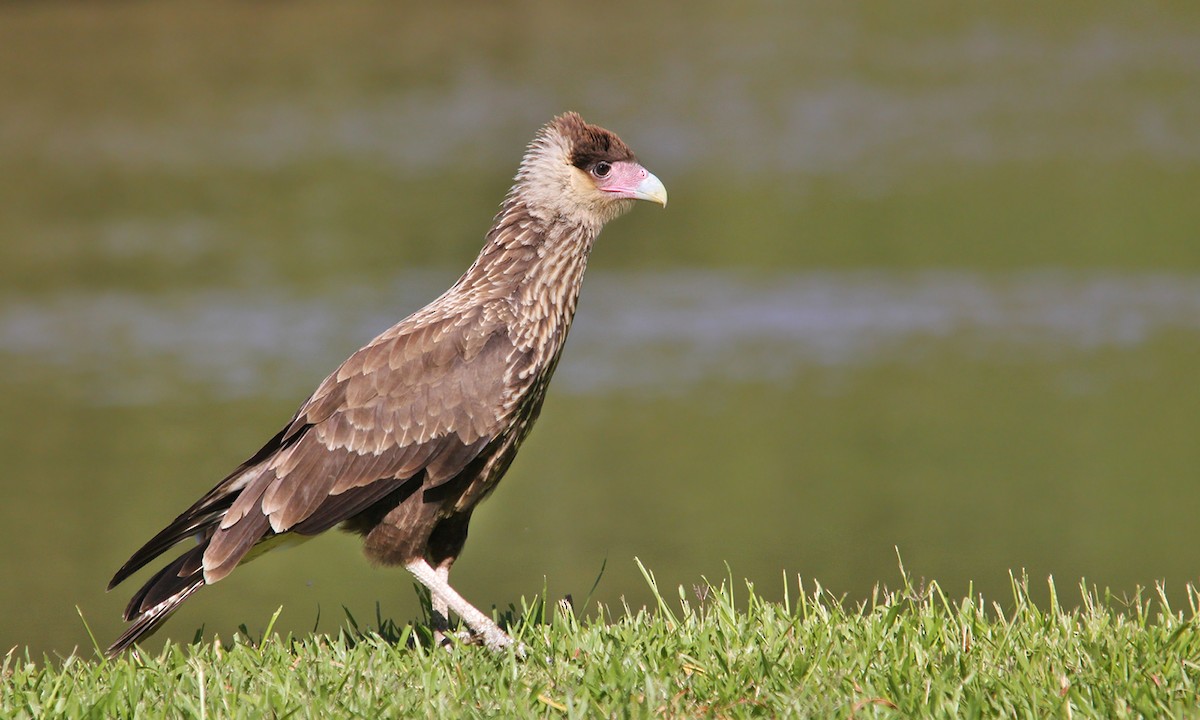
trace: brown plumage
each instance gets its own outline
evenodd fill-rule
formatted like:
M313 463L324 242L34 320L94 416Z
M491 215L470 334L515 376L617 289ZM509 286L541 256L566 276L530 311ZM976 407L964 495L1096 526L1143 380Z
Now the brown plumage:
M663 184L639 165L628 147L615 135L569 112L543 127L528 148L515 180L472 267L443 295L369 342L325 379L278 434L136 552L112 578L110 589L182 540L194 537L199 542L154 575L132 598L123 616L132 623L109 649L117 654L154 630L197 589L220 580L239 565L289 534L310 536L339 525L364 536L366 555L383 565L403 565L430 590L440 631L451 609L492 648L506 647L513 642L494 622L459 597L447 583L449 569L464 545L472 510L499 482L536 418L572 320L583 275L594 240L604 224L629 209L637 198L666 204Z

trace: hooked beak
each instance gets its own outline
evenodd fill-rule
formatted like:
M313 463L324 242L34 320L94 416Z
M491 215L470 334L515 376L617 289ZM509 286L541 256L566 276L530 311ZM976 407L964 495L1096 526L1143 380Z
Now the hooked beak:
M598 184L599 189L623 198L655 202L665 207L667 203L667 190L658 178L636 162L623 161L614 163L611 174Z
M634 187L633 197L636 199L645 200L657 203L666 208L668 197L666 188L656 176L646 170L646 176Z

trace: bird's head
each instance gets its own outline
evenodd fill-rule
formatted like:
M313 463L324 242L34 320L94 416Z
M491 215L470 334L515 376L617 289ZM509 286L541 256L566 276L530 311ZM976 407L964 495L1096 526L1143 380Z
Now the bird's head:
M630 148L615 134L603 128L586 123L578 113L570 112L556 118L541 129L529 146L517 175L514 191L524 201L531 212L552 219L557 216L599 227L630 209L636 200L647 200L666 206L667 192L660 180L639 164Z

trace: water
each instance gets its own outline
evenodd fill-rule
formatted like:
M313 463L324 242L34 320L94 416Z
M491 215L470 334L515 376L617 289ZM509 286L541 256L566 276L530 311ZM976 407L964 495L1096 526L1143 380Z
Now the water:
M454 584L480 607L505 606L540 591L584 599L604 566L592 602L639 605L649 596L632 560L639 556L667 586L734 574L770 597L791 572L855 599L898 579L897 547L909 572L1004 602L1010 571L1113 588L1116 595L1162 580L1170 592L1197 577L1193 510L1199 505L1200 353L1200 18L1190 6L969 6L917 3L902 11L830 4L704 4L691 13L624 2L576 7L537 1L512 6L225 5L220 14L176 5L31 4L0 8L0 491L0 646L61 653L90 644L76 606L102 643L115 636L129 587L104 595L106 581L132 550L271 436L324 375L361 343L441 292L471 260L534 128L568 108L617 130L672 191L669 209L642 207L607 230L596 248L576 323L540 423L498 493L478 512ZM193 598L164 631L176 640L262 626L281 603L284 631L335 631L347 606L358 618L418 616L404 573L369 569L352 538L336 534L257 562Z
M556 391L582 394L696 392L708 383L785 382L800 373L920 360L913 355L948 349L976 360L999 355L1031 361L1071 359L1109 348L1134 352L1161 334L1200 332L1200 276L1046 269L1003 274L941 271L909 272L866 271L755 275L705 270L665 272L594 272L589 279L582 314L572 333L571 358L556 377ZM381 288L330 291L305 297L283 292L202 290L154 293L63 293L50 300L10 299L0 310L0 343L15 374L22 365L42 371L47 364L88 393L82 400L100 405L173 403L194 393L225 399L294 398L296 389L328 372L341 358L402 316L380 308L415 309L437 295L447 273L414 271Z

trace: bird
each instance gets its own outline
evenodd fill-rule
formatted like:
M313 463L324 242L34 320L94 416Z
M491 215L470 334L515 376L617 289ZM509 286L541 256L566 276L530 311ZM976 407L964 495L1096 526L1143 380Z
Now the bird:
M460 278L439 297L375 337L324 379L285 425L259 449L136 551L112 577L109 590L180 543L194 538L196 542L160 569L132 597L122 614L128 625L106 652L115 657L153 632L188 598L269 549L338 527L362 536L366 557L376 565L404 567L429 593L437 640L446 645L450 610L470 629L462 634L496 651L514 646L512 638L493 619L470 604L449 585L449 572L464 547L473 510L497 487L537 418L574 317L587 262L601 228L642 200L667 206L667 190L617 135L568 111L541 127L530 142L477 258Z

